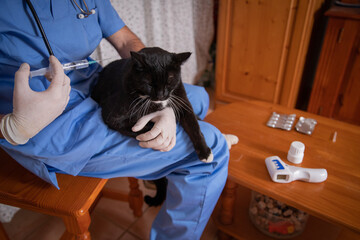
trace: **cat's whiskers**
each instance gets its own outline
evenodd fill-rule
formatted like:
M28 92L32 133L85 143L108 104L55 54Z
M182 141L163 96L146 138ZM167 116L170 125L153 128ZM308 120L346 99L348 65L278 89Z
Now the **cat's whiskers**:
M172 99L176 106L181 110L183 110L183 109L191 113L192 113L192 111L191 107L188 106L184 100L179 97L175 95L171 95L170 98L171 99Z
M148 98L147 98L145 103L144 103L142 107L143 107L143 111L142 109L139 119L140 118L146 115L148 109L151 103L151 100Z
M146 115L148 109L151 103L151 102L150 98L145 98L147 99L143 99L144 101L142 105L140 105L140 107L136 110L134 114L136 114L136 118L138 118L138 119Z
M143 99L142 99L139 97L137 97L129 106L129 110L131 110L137 106Z
M141 112L146 102L148 101L148 98L144 98L141 96L139 96L133 101L129 107L130 118L131 120L133 116L138 116L138 113ZM145 103L144 102L145 100Z
M172 109L173 109L176 119L180 120L180 111L179 107L175 104L171 97L169 99L169 104Z

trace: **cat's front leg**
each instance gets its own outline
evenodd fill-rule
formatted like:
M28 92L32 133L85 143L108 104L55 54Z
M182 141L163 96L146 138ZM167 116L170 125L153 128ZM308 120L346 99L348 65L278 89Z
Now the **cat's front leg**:
M185 131L189 136L194 146L194 148L200 160L204 162L208 163L213 161L213 154L211 150L207 145L204 137L202 133L201 132L200 128L194 113L186 113L182 116L184 116L180 121L181 124Z
M208 163L213 161L213 154L211 150L207 145L198 123L197 117L193 111L192 107L186 95L185 89L181 86L175 93L177 94L177 97L181 97L182 101L181 107L182 111L181 112L179 121L183 128L190 138L193 144L195 150L200 160L204 162Z

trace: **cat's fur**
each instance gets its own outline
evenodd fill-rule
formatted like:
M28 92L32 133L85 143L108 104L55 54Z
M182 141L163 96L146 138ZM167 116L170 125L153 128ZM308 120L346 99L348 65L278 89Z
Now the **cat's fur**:
M191 139L199 159L205 162L211 162L213 158L212 152L206 143L197 121L197 118L187 97L181 78L181 66L189 57L192 54L188 52L176 54L168 52L160 48L155 47L153 48L145 48L138 52L131 52L131 58L118 60L111 63L105 67L99 76L99 80L92 93L93 99L98 102L102 109L102 116L105 123L111 128L127 136L135 137L140 134L149 131L154 124L150 122L140 131L134 133L131 129L142 116L161 110L167 107L173 108L177 119ZM157 185L158 194L163 194L159 188L166 188L166 184L160 180ZM163 198L166 196L160 197L158 196L154 198Z

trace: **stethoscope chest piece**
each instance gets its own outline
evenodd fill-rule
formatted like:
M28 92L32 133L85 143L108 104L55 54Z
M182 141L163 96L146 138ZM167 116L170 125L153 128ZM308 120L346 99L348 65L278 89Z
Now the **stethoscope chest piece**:
M86 13L81 13L77 14L77 17L78 19L82 19L86 18L91 15L96 13L95 9L92 9L90 12Z
M72 0L72 1L81 12L82 13L77 14L77 18L79 19L83 19L89 17L91 15L96 13L95 9L93 9L89 11L89 9L85 1L86 0L82 0L83 3L86 9L85 11L82 7L81 9L80 5L79 5L76 0Z

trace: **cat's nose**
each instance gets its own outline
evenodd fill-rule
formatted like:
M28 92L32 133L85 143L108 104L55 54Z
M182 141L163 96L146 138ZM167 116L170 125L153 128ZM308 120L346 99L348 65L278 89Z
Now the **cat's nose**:
M164 100L168 99L167 98L167 95L165 91L163 92L158 92L157 95L157 99L161 101Z
M162 95L158 95L157 98L160 102L161 101L166 100L166 96Z

